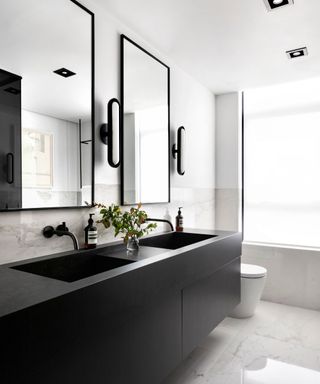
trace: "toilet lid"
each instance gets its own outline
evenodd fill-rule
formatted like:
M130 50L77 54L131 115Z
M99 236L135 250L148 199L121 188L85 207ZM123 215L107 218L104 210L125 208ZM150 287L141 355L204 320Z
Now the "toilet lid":
M255 278L264 277L267 273L267 272L266 268L260 266L249 264L241 264L241 277L250 278Z

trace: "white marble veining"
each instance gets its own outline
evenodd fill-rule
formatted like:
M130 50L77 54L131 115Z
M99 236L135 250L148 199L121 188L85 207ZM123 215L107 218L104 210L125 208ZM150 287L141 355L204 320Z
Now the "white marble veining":
M215 192L215 217L216 229L238 231L240 231L241 213L241 190L238 188L217 188Z
M77 209L75 210L29 211L1 213L0 234L0 265L8 262L20 260L73 249L73 245L71 239L67 237L59 237L55 236L50 239L43 238L42 231L44 226L49 225L56 226L63 221L66 221L69 230L75 233L79 238L80 243L83 243L84 237L83 229L87 218L88 209Z
M68 227L71 232L75 233L79 240L80 246L84 244L84 229L87 224L89 212L95 212L95 219L99 220L99 209L71 209L69 210L57 210L10 212L1 214L0 231L0 264L71 250L73 247L71 239L67 237L54 237L50 239L43 238L42 228L47 225L57 226L61 221L66 221ZM214 189L178 188L173 188L171 203L150 205L143 206L150 217L170 219L173 224L179 206L183 206L184 223L185 227L193 228L214 229ZM119 203L120 197L120 185L97 185L96 201L106 204ZM120 237L115 238L112 229L106 230L102 224L98 224L98 243L101 244L122 239ZM156 231L160 232L169 230L168 226L159 223Z
M254 317L247 319L235 319L227 318L215 329L199 347L195 349L185 361L165 380L163 384L289 384L314 384L320 382L320 336L319 332L320 312L267 302L261 302ZM300 380L293 381L293 377Z

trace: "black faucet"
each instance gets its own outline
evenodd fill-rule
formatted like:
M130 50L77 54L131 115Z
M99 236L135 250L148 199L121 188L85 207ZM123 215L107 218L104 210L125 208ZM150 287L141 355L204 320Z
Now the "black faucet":
M146 221L162 222L166 223L171 227L171 231L175 231L174 230L173 224L168 220L164 219L151 218L147 218Z
M66 226L66 222L62 222L64 223L58 225L55 230L54 227L50 226L45 226L42 232L45 238L50 238L54 235L61 236L68 236L72 239L74 248L75 250L79 250L79 245L78 241L76 237L73 233L69 232L69 230Z

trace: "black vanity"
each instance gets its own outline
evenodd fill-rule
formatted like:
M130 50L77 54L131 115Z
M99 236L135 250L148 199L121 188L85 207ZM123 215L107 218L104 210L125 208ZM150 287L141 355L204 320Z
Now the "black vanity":
M238 304L240 296L240 270L241 234L221 231L190 231L190 233L158 235L143 240L139 253L135 255L128 254L123 244L108 245L90 251L70 252L0 266L1 383L18 384L68 384L108 383L155 384L160 383L214 328Z

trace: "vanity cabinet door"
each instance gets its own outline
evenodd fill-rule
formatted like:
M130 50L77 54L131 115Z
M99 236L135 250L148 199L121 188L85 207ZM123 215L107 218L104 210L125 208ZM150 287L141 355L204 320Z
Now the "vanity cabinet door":
M240 301L240 257L221 268L210 276L195 283L183 289L183 308L182 312L183 322L183 358L187 357L190 352L204 340L207 336L230 312Z
M137 298L135 302L130 299L131 305L122 306L121 299L126 302L126 297L114 290L110 293L108 286L103 285L99 287L93 286L84 291L80 290L16 313L6 321L0 321L2 340L4 344L0 362L0 383L7 384L152 384L159 384L181 362L181 291L169 291L154 296L152 301ZM110 294L117 296L112 303ZM119 286L119 290L128 286Z
M140 384L158 384L180 363L182 358L181 353L181 295L178 291L155 297L154 303L135 313L131 321L128 325L129 331L129 338L123 338L123 345L126 345L126 377L121 383ZM111 383L119 383L121 382L115 380Z

